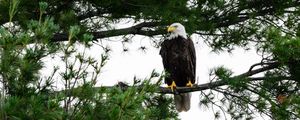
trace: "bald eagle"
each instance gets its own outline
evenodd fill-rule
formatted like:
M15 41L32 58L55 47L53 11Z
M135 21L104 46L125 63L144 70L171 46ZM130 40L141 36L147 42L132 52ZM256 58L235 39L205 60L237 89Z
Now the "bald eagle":
M166 72L165 82L172 90L173 91L176 87L192 87L195 82L196 61L196 57L195 50L193 42L190 38L187 37L187 34L183 25L179 23L174 23L169 26L167 31L171 34L163 41L161 45L160 55L161 55L163 61L163 65ZM191 93L181 93L177 94L174 94L174 99L176 108L179 112L184 111L188 111L190 108L190 103Z

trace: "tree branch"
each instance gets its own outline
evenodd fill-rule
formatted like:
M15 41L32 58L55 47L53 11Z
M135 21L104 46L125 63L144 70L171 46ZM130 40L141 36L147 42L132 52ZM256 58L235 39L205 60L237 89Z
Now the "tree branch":
M164 25L160 22L145 22L126 28L117 29L104 31L96 32L89 32L94 36L95 40L102 38L118 36L123 35L133 34L134 35L140 35L149 36L160 35L166 33L163 29L161 29ZM225 27L249 20L250 19L255 18L251 15L256 15L256 17L260 16L271 15L275 13L276 9L272 8L273 7L266 6L266 9L260 9L251 13L239 13L243 10L251 9L259 9L257 8L256 7L256 2L250 2L248 6L241 8L238 9L240 10L234 11L225 15L218 15L210 21L214 23L215 23L215 28L220 28ZM67 41L68 34L66 33L55 33L53 37L52 41L57 42L63 41ZM101 16L101 13L100 13L96 11L92 11L82 15L78 16L80 20L88 18L95 16ZM299 2L296 2L289 6L285 6L286 8L295 7L292 5L296 5L300 4ZM205 28L200 28L195 31L198 31L205 30ZM155 28L150 30L150 29L146 30L141 28ZM204 21L198 24L204 23L206 22ZM264 1L259 1L262 2ZM159 27L161 28L156 28Z
M176 92L182 93L198 91L209 89L222 86L228 84L228 81L214 81L216 82L212 82L198 85L193 85L195 86L191 88L189 87L182 87L175 89L178 91ZM244 73L233 77L231 78L248 77L262 72L276 68L279 66L279 63L273 63L265 67L260 68L250 71ZM166 93L170 94L174 93L169 88L161 87L160 88L160 93ZM252 79L249 81L253 81L258 79Z
M94 36L95 40L98 39L108 37L118 36L121 35L134 34L148 36L152 36L162 34L166 32L161 29L153 30L145 30L142 28L150 28L157 27L159 24L159 22L145 22L126 28L117 29L104 31L96 32L92 32L90 33ZM68 34L64 33L56 33L53 37L52 41L55 42L67 41L68 39Z
M174 94L192 92L204 90L210 89L226 85L228 85L228 81L222 80L224 81L217 81L203 84L195 85L192 87L177 87L175 92L171 91L171 89L164 87L159 87L157 91L158 93L169 94ZM277 63L271 63L267 66L250 71L246 72L236 76L233 76L231 80L234 80L234 78L247 77L263 72L276 68L281 64ZM120 88L121 90L125 90L129 87L132 87L122 82L119 82L116 86ZM106 89L111 89L114 87L112 86L103 86L99 87L94 87L95 90L103 88ZM259 79L251 79L250 77L250 81L256 81ZM143 88L142 84L141 86L135 86L133 87L138 87L141 89ZM62 90L64 91L57 91L57 93L60 93L67 90ZM75 88L71 90L74 91L79 88ZM71 96L75 94L71 92L69 93L73 94Z

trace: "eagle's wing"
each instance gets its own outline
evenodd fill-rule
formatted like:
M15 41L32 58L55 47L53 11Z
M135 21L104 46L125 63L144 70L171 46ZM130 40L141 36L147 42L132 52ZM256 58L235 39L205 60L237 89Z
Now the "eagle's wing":
M189 63L190 68L189 66L191 73L192 71L192 81L190 82L195 83L196 69L196 54L194 45L193 41L189 38L188 39L188 44L190 59L191 60Z
M163 62L164 68L168 68L168 67L167 64L168 66L167 53L167 49L168 51L166 43L168 41L163 41L161 45L161 48L159 54L161 55Z
M168 72L170 72L171 68L168 58L168 50L169 50L168 48L170 43L167 42L170 42L166 40L164 41L163 41L161 45L160 54L162 58L164 69L166 70L166 75L167 74L165 78L165 84L166 82L169 86L172 82L172 81L169 74L171 73L167 73Z

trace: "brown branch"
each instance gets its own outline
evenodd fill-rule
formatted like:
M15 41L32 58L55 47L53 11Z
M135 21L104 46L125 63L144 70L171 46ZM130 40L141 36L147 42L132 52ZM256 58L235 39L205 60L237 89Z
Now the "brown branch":
M228 84L228 81L214 81L216 82L212 82L198 85L193 85L195 86L191 88L189 87L182 87L175 89L178 91L176 92L182 93L198 91L209 89L226 85ZM265 67L260 68L250 71L244 73L233 77L232 78L248 77L259 73L273 69L278 67L279 65L279 63L272 63ZM173 93L169 88L161 87L160 88L160 93L174 94ZM253 81L258 79L250 79L250 81ZM231 79L233 80L235 79Z
M133 26L126 28L117 29L104 31L96 32L92 32L90 33L94 36L95 40L98 39L103 38L116 36L125 35L131 34L138 35L152 36L166 33L166 32L160 29L154 30L145 30L141 28L151 28L159 26L159 23L157 22L144 22ZM66 33L57 33L53 36L52 41L54 42L67 41L68 39L68 34Z
M261 62L259 63L253 64L249 69L249 71L252 71L253 68L259 66L268 65L273 63L267 63Z
M200 91L214 88L226 85L228 85L228 81L214 81L216 82L212 82L203 84L195 85L192 87L177 87L175 92L172 92L171 89L164 87L159 87L157 91L158 93L169 94L174 94L191 92ZM267 66L250 71L244 73L236 76L233 76L231 80L234 80L234 78L247 77L263 72L276 68L279 66L279 63L272 63ZM116 86L120 88L122 90L126 90L128 87L132 87L122 82L119 82ZM111 86L102 86L100 87L94 87L95 90L102 89L102 88L107 89L111 89L115 87ZM76 89L81 89L79 88L75 88L70 91L72 97L72 95L75 95L76 97ZM66 91L68 91L69 90L64 90L62 91L57 91L56 94L59 93ZM141 89L143 88L142 84L141 86L133 86ZM257 79L251 79L250 77L250 81L257 81ZM71 92L74 91L75 93Z
M124 28L111 30L96 32L92 32L90 33L94 36L95 40L102 38L118 36L123 35L128 35L130 34L137 35L152 36L164 34L167 33L162 29L157 29L156 27L163 27L167 25L162 25L162 23L158 22L145 22L126 28ZM246 21L246 20L250 19L249 14L248 16L240 17L237 18L232 20L230 18L226 18L230 16L228 16L222 19L219 19L213 20L217 23L215 27L219 28L222 27L227 27L231 25L237 24L237 23ZM67 41L68 39L68 37L67 33L56 33L53 38L52 41L57 42L63 41ZM262 11L257 15L260 16L261 16L269 14L271 10L264 10L266 11ZM156 28L155 30L145 30L141 28Z
M273 77L270 79L283 80L294 80L295 82L294 78L290 77L282 76L278 76L280 77ZM250 80L251 81L256 81L263 80L267 80L271 78L268 77L253 77L249 78Z

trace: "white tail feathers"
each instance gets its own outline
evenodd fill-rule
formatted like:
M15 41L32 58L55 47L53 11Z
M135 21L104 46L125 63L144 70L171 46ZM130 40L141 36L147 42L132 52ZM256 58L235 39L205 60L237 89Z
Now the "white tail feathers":
M187 111L190 109L191 93L181 93L177 95L174 95L175 106L178 112Z

